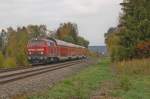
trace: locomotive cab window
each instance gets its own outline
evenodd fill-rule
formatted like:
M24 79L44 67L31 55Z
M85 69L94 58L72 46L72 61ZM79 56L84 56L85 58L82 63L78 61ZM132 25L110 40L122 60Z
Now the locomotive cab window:
M45 45L45 42L41 40L33 40L29 42L29 46L40 46Z

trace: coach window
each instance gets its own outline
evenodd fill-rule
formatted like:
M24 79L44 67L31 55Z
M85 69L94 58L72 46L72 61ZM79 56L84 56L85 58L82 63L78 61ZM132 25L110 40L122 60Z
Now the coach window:
M50 46L50 42L47 42L47 45Z
M52 41L51 44L50 42L51 46L54 46L54 43Z

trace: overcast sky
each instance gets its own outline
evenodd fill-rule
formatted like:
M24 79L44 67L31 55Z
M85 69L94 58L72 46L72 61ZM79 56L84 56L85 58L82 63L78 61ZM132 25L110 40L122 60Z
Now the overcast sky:
M15 27L20 26L31 24L46 24L48 28L48 29L53 30L57 29L60 23L63 22L73 22L78 24L79 31L80 35L84 37L90 41L90 45L104 45L104 34L108 29L108 28L112 26L116 26L118 23L118 18L120 11L121 13L119 3L123 1L121 0L0 0L0 28L5 28L11 26Z

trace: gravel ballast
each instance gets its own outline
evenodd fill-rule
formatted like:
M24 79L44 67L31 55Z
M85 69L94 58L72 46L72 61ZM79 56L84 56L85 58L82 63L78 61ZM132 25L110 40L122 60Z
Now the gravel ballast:
M45 73L30 77L19 80L2 85L0 85L0 99L11 99L12 96L16 96L24 94L27 95L35 94L41 92L45 90L45 91L56 83L64 79L65 78L70 76L74 74L87 67L88 66L90 66L90 64L94 64L96 62L89 60L82 60L86 62L79 64L64 68L49 72Z

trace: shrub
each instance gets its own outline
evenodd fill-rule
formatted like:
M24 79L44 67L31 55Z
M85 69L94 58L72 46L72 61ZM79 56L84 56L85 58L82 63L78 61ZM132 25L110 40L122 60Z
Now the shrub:
M27 66L28 64L27 58L25 53L17 53L16 57L17 65L20 66Z
M14 58L7 58L4 62L4 63L3 67L6 68L12 68L16 67L16 62Z
M4 61L4 57L1 51L0 54L0 68L3 67Z
M144 41L137 44L136 48L136 52L139 58L150 57L150 40L146 40L148 41Z

